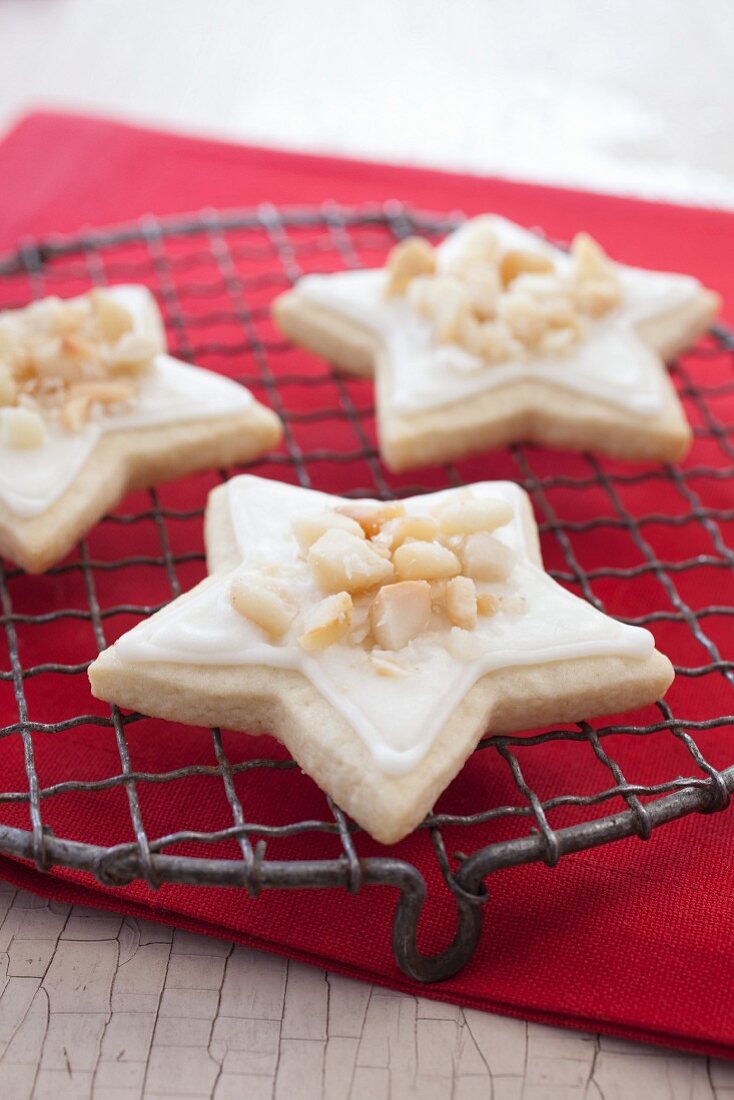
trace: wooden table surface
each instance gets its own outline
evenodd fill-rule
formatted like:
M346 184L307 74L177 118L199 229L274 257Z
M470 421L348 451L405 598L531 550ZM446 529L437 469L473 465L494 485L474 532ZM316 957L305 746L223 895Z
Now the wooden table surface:
M694 5L672 5L669 0L613 0L592 7L565 0L451 0L373 0L367 5L344 5L342 0L272 0L268 3L216 0L0 0L0 127L38 103L76 106L251 141L433 164L734 207L734 119L729 106L734 56L734 4L729 0L700 0ZM582 1100L734 1100L734 1066L584 1034L551 1029L390 992L222 942L88 910L49 903L0 885L0 1100L153 1100L157 1097L391 1100Z
M5 1100L156 1100L163 1097L228 1100L514 1100L734 1100L734 1064L647 1047L591 1034L559 1030L393 992L223 941L89 909L52 903L0 883L0 1096Z

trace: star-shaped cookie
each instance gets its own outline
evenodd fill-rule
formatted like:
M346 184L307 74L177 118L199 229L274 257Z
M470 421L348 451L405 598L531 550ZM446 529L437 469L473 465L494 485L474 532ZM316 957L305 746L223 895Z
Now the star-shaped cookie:
M207 538L211 576L124 635L89 667L93 695L155 717L277 736L314 781L378 841L392 844L416 826L464 763L484 733L517 731L640 706L657 698L672 682L672 665L655 648L650 632L612 620L558 585L543 571L536 527L526 493L510 482L488 482L390 503L354 501L250 476L239 476L210 493Z
M635 461L681 459L690 445L691 432L664 363L704 332L720 304L717 296L692 277L633 268L613 263L590 237L579 233L569 254L502 217L488 215L468 221L435 249L416 237L395 247L385 268L306 276L273 303L273 319L288 337L353 374L375 374L378 437L385 463L395 471L457 458L522 440L555 447L596 451Z
M277 416L254 399L249 391L230 380L167 355L165 333L155 301L146 287L129 285L110 288L63 301L51 297L21 310L0 312L0 552L32 573L42 572L64 556L78 539L129 491L199 470L252 459L279 442L281 427Z

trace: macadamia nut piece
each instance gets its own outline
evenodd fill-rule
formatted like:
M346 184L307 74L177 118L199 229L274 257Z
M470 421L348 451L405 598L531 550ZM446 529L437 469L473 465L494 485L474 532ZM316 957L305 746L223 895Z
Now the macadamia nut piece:
M391 561L382 556L370 542L346 530L332 528L324 533L311 547L308 553L308 561L315 579L324 592L336 593L342 590L353 594L364 591L392 580L394 570Z
M345 590L327 597L310 609L304 618L304 629L298 639L302 648L308 652L318 652L339 641L348 633L352 618L353 604L351 596Z
M370 608L370 620L372 633L378 645L385 650L400 650L428 627L431 613L431 587L425 580L417 581L404 581L382 587L374 598Z

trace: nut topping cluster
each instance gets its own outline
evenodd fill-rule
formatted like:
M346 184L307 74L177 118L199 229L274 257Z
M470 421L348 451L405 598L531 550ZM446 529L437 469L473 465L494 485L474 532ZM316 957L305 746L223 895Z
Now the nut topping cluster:
M49 422L55 421L71 432L79 432L91 418L129 408L136 398L139 377L150 369L158 349L154 341L134 331L133 318L127 309L105 290L95 290L86 295L66 302L52 296L20 310L0 314L0 440L9 448L34 448L43 444Z
M307 652L314 653L343 640L367 650L377 674L394 676L406 673L398 653L420 636L433 631L460 660L473 660L480 640L471 636L481 616L491 616L501 609L515 614L524 610L522 598L489 590L509 577L516 563L515 553L493 533L512 519L512 508L499 499L480 499L467 492L449 499L427 514L407 514L401 504L345 503L325 512L295 518L291 525L303 559L323 598L303 611L285 581L263 574L235 574L229 591L234 610L264 630L273 642L281 639L294 628L298 644Z
M387 297L405 296L418 313L430 321L437 342L458 345L485 365L518 359L528 354L563 355L583 337L585 320L601 317L620 303L620 283L613 264L598 244L588 234L578 234L571 245L572 271L560 273L547 253L522 249L503 250L491 225L480 222L458 261L439 272L435 250L423 238L411 237L395 246L387 259L388 280L386 290Z

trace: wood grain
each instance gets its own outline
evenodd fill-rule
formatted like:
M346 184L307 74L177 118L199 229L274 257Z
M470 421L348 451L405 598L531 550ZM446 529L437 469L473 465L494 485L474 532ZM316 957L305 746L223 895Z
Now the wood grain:
M5 1100L293 1100L638 1100L734 1100L734 1065L587 1034L562 1031L397 993L228 943L141 921L46 901L0 883L0 1096Z

